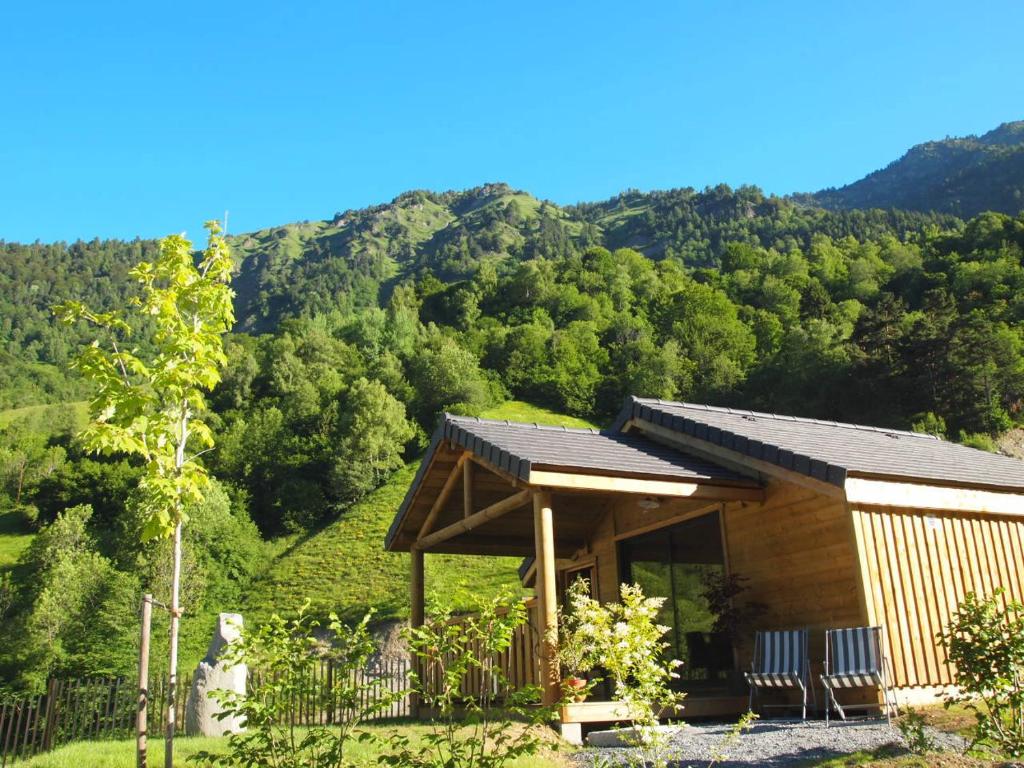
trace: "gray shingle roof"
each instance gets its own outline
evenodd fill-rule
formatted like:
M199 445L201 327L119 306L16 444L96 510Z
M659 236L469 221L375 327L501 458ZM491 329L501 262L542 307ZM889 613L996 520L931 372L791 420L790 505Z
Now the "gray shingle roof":
M444 421L444 438L471 451L503 470L526 481L533 466L554 466L575 468L611 474L666 476L679 479L744 480L739 474L703 459L688 455L639 435L479 419L448 415Z
M909 478L961 485L1024 489L1024 461L944 441L930 435L829 421L799 418L744 410L638 398L629 398L616 424L618 430L628 419L640 419L842 487L848 474L872 476Z
M582 469L610 474L666 476L676 479L712 480L748 482L748 478L711 462L681 452L641 436L611 431L599 431L480 419L445 414L434 433L425 455L386 537L388 547L397 533L439 444L449 441L470 451L516 477L527 480L532 466L556 466Z

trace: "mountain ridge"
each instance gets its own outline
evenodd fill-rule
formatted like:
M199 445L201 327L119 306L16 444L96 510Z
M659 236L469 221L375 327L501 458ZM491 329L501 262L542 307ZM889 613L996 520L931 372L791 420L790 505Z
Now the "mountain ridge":
M1024 121L1005 122L984 134L929 141L913 146L900 158L852 183L836 188L827 188L811 194L793 196L795 200L835 210L874 208L898 208L906 210L943 212L967 219L988 209L1014 216L1024 208Z

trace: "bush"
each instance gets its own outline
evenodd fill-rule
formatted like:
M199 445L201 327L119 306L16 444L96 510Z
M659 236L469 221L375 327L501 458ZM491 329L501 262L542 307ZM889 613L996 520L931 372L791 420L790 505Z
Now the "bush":
M956 693L947 696L946 706L960 702L974 711L977 721L972 745L987 745L1012 758L1024 757L1024 607L1018 601L1004 601L1004 590L998 588L991 597L981 598L970 592L961 604L940 639L955 670Z
M585 580L579 580L569 589L571 621L560 639L560 654L581 659L583 672L600 666L613 680L615 698L624 703L632 719L633 731L625 739L635 750L634 758L638 765L661 767L667 765L670 757L667 736L657 728L662 712L680 706L684 694L671 690L671 681L677 677L675 670L682 663L665 655L669 645L663 638L670 628L656 623L657 615L666 598L645 597L639 585L622 584L620 588L621 602L602 605L591 597ZM580 645L580 649L572 651L565 647L572 644Z
M243 631L240 640L227 646L221 658L229 665L246 664L257 681L248 695L227 691L214 692L223 709L220 719L238 718L245 722L247 731L230 735L227 754L201 752L189 758L190 762L227 768L342 768L353 764L345 755L346 746L353 740L367 741L372 736L359 727L368 717L391 706L400 693L384 694L372 683L362 683L357 673L365 668L376 647L368 628L371 613L354 626L342 625L334 615L327 626L333 641L327 646L312 635L318 624L306 615L307 602L294 620L287 621L276 615L253 632ZM333 724L299 729L291 715L296 702L310 702L321 712L334 707ZM334 673L330 684L313 687L315 668L323 658L333 662Z
M922 714L911 708L902 713L897 722L897 726L904 738L910 752L916 755L924 755L935 750L936 746L935 740L926 729L926 719Z
M454 620L444 613L433 615L424 626L408 628L405 639L417 660L418 669L413 675L413 688L421 703L435 713L422 745L412 746L407 737L397 734L392 737L392 751L380 759L386 764L402 768L500 768L516 758L536 754L543 744L537 726L554 718L557 706L540 707L541 691L537 685L514 689L497 660L510 648L517 630L526 624L527 616L523 601L510 597L500 597L478 604L473 614Z

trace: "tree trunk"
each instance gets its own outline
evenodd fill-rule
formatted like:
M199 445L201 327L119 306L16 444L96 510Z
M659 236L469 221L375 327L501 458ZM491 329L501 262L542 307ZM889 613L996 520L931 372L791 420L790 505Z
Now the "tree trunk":
M152 595L147 593L143 596L142 609L139 666L139 683L136 724L137 738L137 768L147 768L147 742L148 720L149 686L149 661L150 633L152 610Z
M19 468L16 496L15 505L20 506L22 497L25 477L27 471L28 459L26 458Z
M176 726L176 713L178 642L180 614L179 601L182 541L181 537L182 525L179 519L175 527L174 536L173 566L171 590L170 619L169 666L168 677L168 706L165 751L165 768L173 768L173 743Z

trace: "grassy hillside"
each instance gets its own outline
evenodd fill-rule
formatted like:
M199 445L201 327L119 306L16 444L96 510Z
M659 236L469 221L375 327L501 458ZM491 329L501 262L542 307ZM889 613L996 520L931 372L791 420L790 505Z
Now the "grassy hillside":
M84 400L64 403L33 405L0 410L0 430L17 420L30 420L35 424L44 424L51 423L62 429L67 428L77 431L85 426L88 416L88 403Z
M293 612L308 597L315 612L323 615L332 611L352 618L373 606L381 619L406 617L408 610L409 559L407 554L384 552L382 540L416 472L417 461L395 474L385 485L319 532L297 542L273 562L266 573L252 588L243 610L248 621L259 621L274 612ZM428 555L426 562L426 588L429 601L445 601L457 608L469 606L471 595L486 597L506 588L518 589L517 558ZM482 414L486 417L573 427L593 426L580 419L563 416L523 402L510 402Z
M21 515L15 512L0 512L0 574L14 566L18 559L31 542L34 534L25 526Z

